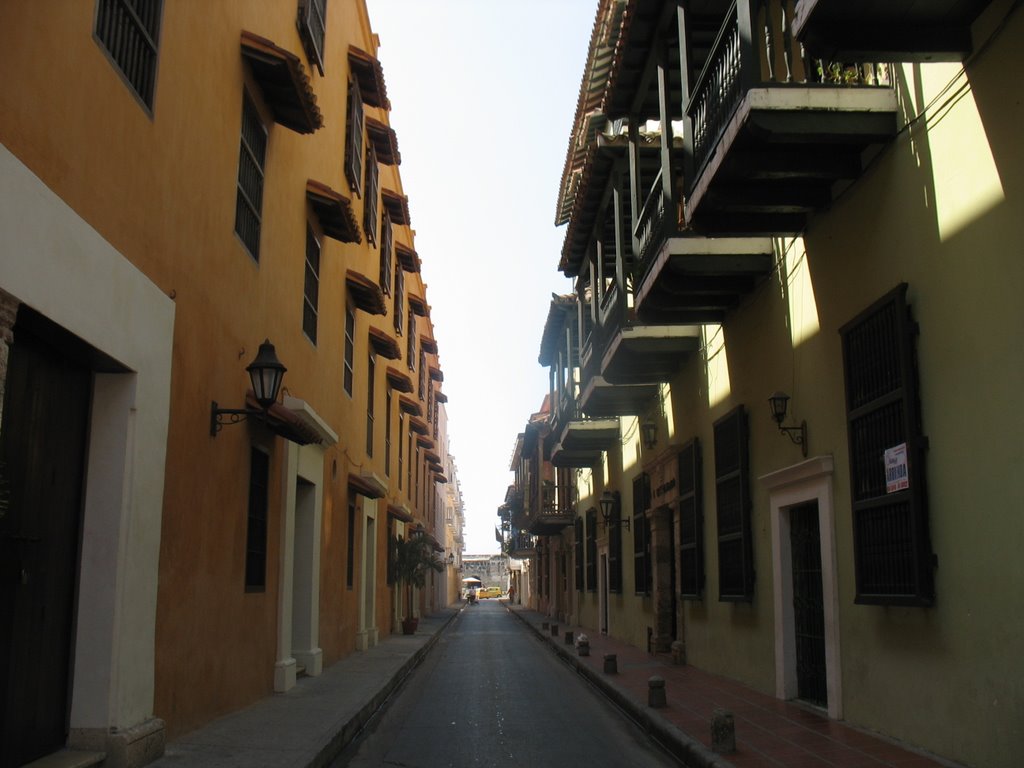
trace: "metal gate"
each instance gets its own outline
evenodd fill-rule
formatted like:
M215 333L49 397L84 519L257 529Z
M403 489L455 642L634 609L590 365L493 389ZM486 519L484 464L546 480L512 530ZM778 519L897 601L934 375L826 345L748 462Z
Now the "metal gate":
M798 698L823 707L827 707L827 697L821 545L817 501L790 509L790 541L791 545Z

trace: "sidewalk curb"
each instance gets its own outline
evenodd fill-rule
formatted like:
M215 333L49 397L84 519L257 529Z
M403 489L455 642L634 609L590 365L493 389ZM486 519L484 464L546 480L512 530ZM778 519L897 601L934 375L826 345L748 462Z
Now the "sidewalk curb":
M580 661L578 657L543 632L506 603L506 610L528 627L579 674L601 690L613 703L629 715L665 749L689 768L735 768L733 764L649 709L642 706L594 669Z
M355 739L367 724L414 669L420 664L452 622L462 613L463 606L451 614L419 649L404 663L369 701L345 723L341 727L335 735L322 747L308 764L309 768L321 768L328 765L340 755Z

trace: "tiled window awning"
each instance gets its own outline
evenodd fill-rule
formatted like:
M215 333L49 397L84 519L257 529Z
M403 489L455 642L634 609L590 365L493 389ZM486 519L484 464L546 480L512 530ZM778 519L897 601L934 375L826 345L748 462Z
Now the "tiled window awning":
M363 102L368 105L390 110L391 106L387 96L386 87L382 69L379 61L368 53L354 46L350 46L348 55L352 73L358 81Z
M393 223L405 225L409 225L411 221L410 216L407 196L401 195L395 191L384 188L381 191L381 196L382 202L388 212Z
M411 393L415 390L411 378L400 371L392 367L388 367L386 373L388 384L394 389L400 392L407 393Z
M387 492L387 486L382 480L372 473L365 472L361 473L350 472L348 476L348 486L351 491L370 498L376 499L383 498Z
M447 484L448 482L446 476L440 473L435 473L434 478L435 482L442 484Z
M429 317L429 307L423 299L410 292L407 296L407 300L410 307L417 316L424 317Z
M429 354L436 355L438 354L437 341L426 336L420 335L420 345L423 350Z
M428 451L425 455L426 460L432 465L441 466L441 458L436 452Z
M431 366L429 369L430 378L434 380L434 381L443 382L444 378L443 373L439 368Z
M430 428L428 424L420 418L411 415L409 422L412 431L422 435L426 435L430 433Z
M422 409L419 403L413 399L400 394L399 401L399 406L400 410L413 416L418 417L422 416Z
M430 451L435 447L433 439L428 436L422 435L417 437L417 445L425 450Z
M377 328L371 326L369 329L369 337L370 343L375 353L390 360L400 359L401 354L397 341L385 332Z
M324 124L313 90L299 58L294 54L277 46L272 41L244 30L241 35L241 53L249 64L254 78L259 85L265 101L273 113L275 121L288 128L302 134L313 133Z
M257 400L253 389L248 389L246 395L246 406L254 411L258 412L257 418L271 431L298 445L317 444L321 443L320 435L289 409L280 403L273 403L265 412Z
M409 523L413 522L415 518L409 509L403 505L388 504L387 508L387 512L389 516L405 523Z
M421 268L420 260L416 251L410 247L400 242L395 242L395 253L402 267L406 272L419 273Z
M347 243L360 243L362 239L360 229L349 198L335 191L325 184L312 180L307 180L306 196L319 220L325 236Z
M444 393L439 390L435 392L435 399L440 403L448 403L448 396Z
M365 276L349 268L346 273L346 285L354 300L356 307L370 314L381 315L386 314L386 306L384 296L378 284Z
M398 147L397 136L394 130L383 122L374 118L367 116L364 121L369 139L374 145L378 162L390 166L401 164L401 157Z

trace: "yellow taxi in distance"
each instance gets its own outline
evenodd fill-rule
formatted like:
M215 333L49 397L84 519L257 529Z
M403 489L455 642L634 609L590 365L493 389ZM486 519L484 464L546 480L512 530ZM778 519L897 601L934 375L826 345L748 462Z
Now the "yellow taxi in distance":
M500 598L502 595L502 591L500 587L485 587L478 590L477 596L480 598Z

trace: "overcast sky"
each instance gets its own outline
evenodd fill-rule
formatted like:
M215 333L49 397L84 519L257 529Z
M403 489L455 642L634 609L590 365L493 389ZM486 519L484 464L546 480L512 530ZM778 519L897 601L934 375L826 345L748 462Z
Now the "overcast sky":
M450 449L456 459L466 512L466 552L496 552L496 512L512 479L509 464L516 436L541 405L548 388L547 371L536 362L551 293L569 293L573 286L557 269L565 229L554 226L557 195L598 0L367 0L372 29L380 36L380 56L402 159L400 168L433 320L448 401Z

